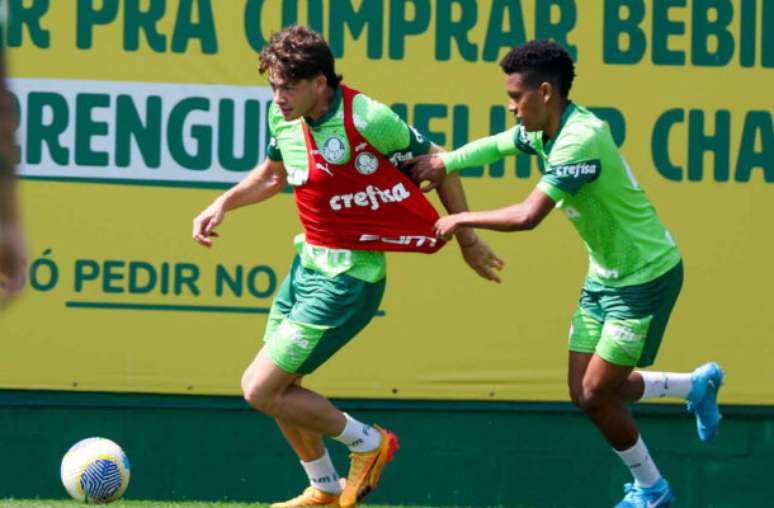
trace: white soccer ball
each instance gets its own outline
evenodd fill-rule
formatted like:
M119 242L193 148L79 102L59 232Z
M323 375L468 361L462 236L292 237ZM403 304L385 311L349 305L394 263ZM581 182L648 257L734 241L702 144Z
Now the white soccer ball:
M80 441L73 445L63 457L60 472L62 483L71 497L78 501L97 504L105 504L116 500L122 496L128 486L130 478L130 465L127 457L121 448L111 440L97 437L92 437Z

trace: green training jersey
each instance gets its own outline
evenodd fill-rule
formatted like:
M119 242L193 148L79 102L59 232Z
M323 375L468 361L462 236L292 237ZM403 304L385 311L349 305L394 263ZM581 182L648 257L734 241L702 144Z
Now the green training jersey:
M301 119L286 121L278 107L273 103L269 110L269 128L271 136L266 156L275 161L282 161L286 170L288 183L293 187L306 183L309 173L307 148L301 122L306 121L323 157L329 162L342 165L349 161L351 151L345 131L342 92L338 87L329 111L318 120ZM414 156L428 153L431 145L429 139L408 125L389 107L359 93L353 100L352 111L354 125L367 141L395 164ZM385 252L335 249L310 245L305 241L302 233L295 238L295 244L303 266L320 272L332 277L342 273L370 282L375 282L384 278L386 271Z
M572 222L585 243L589 256L589 278L606 286L621 287L652 281L672 268L680 261L680 254L672 238L657 216L654 208L637 182L630 167L621 155L605 122L586 109L569 102L562 116L559 130L554 137L544 142L542 132L528 132L520 125L500 134L477 141L448 154L440 154L449 171L494 160L508 154L525 153L537 155L544 163L544 173L538 185L539 189L551 198Z

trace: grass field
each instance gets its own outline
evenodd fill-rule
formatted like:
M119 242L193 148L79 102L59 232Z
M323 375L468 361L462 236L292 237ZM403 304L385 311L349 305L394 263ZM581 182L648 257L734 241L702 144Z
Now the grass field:
M117 508L259 508L268 507L268 504L252 503L224 502L180 502L158 501L129 501L123 500L112 503L110 506ZM80 508L84 504L73 501L49 500L28 500L0 499L0 508ZM378 505L364 504L363 507L374 508L430 508L430 507L386 505Z
M120 500L110 506L117 508L259 508L268 507L268 504L252 503L222 502L180 502L158 501L134 501ZM50 500L30 500L0 499L0 508L71 508L82 507L83 503L72 501ZM364 504L360 506L371 508L432 508L430 507L399 505L380 505ZM431 507L434 508L444 508L442 507Z

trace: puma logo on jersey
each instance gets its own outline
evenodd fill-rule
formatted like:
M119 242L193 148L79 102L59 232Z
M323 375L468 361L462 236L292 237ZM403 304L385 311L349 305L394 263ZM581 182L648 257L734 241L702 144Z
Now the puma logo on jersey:
M397 237L384 237L379 235L367 234L362 234L359 239L362 242L381 242L402 245L409 245L414 244L418 247L421 247L427 243L431 248L436 246L438 240L433 237L414 235L405 235Z
M569 206L562 208L563 211L567 216L570 220L575 220L580 219L582 215L581 214L576 208Z
M316 165L317 168L331 176L334 176L327 164L319 163L319 161Z

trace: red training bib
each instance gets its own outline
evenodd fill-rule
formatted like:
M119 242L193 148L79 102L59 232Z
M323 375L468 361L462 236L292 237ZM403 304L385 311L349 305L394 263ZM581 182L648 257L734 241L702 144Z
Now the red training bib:
M294 188L295 199L307 242L312 245L343 249L434 253L445 244L434 236L432 228L439 215L417 186L363 137L355 128L352 116L352 99L359 93L341 84L343 93L344 125L350 148L350 162L343 164L334 164L325 160L319 150L307 124L302 122L307 147L309 174L306 182ZM332 146L332 151L344 147Z

